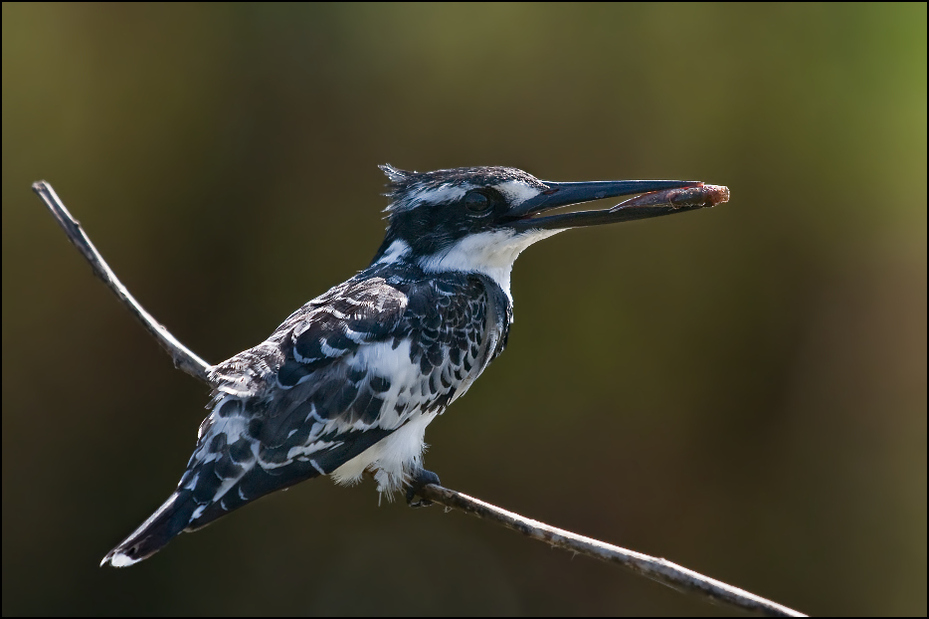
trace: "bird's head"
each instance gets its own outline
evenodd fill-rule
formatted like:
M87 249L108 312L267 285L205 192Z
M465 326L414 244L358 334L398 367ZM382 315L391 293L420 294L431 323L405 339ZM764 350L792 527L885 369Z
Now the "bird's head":
M382 169L389 179L387 196L392 200L387 209L389 225L384 242L374 259L375 264L402 261L415 262L428 271L451 271L482 272L499 280L504 275L508 287L510 269L518 254L532 243L567 229L657 216L712 205L708 204L641 204L623 208L542 215L557 208L604 198L678 188L703 187L699 181L634 180L578 182L558 182L542 181L519 169L507 167L468 167L420 173L400 170L383 164Z

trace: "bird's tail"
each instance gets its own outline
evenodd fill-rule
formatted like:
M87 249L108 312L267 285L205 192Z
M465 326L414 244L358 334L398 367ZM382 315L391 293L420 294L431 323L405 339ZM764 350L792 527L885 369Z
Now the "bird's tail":
M137 529L103 558L101 566L108 564L114 567L125 567L145 559L156 553L190 524L197 506L189 490L179 490L170 496L166 502L160 507Z

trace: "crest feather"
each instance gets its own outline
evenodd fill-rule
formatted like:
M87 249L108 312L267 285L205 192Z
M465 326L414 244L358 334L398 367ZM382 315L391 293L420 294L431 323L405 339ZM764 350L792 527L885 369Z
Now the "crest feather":
M379 166L388 179L386 196L392 201L384 210L391 214L416 208L422 198L434 197L438 193L443 195L450 190L460 189L462 193L466 187L484 186L511 181L518 181L528 186L543 190L548 189L545 184L526 172L515 168L496 166L468 167L438 170L430 172L421 172L401 170L387 163Z
M390 183L400 182L406 178L409 174L409 172L396 168L388 163L386 163L378 166L387 177Z

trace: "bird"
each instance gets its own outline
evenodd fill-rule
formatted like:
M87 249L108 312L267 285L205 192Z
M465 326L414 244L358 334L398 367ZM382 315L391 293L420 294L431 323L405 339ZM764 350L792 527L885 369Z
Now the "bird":
M510 287L512 265L524 248L568 229L670 214L713 205L702 200L674 205L662 200L604 210L549 213L553 209L604 198L676 189L701 191L701 181L628 181L549 182L514 167L487 166L446 169L428 172L405 171L387 164L379 166L387 177L386 235L368 267L294 311L265 341L209 368L211 392L210 412L199 427L197 443L174 493L140 526L103 558L101 565L127 567L153 555L180 533L193 531L269 493L315 477L328 476L342 486L358 482L366 471L374 476L378 492L389 496L406 489L407 502L415 506L416 491L440 478L423 466L425 428L468 389L505 347L513 320L513 300Z

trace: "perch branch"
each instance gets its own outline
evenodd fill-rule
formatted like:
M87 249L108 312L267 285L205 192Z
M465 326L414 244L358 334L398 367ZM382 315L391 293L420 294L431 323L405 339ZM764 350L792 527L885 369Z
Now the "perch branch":
M32 189L46 205L65 232L69 240L81 253L90 264L95 275L105 283L164 349L168 352L177 368L202 381L208 382L207 375L209 365L177 340L164 326L159 323L144 309L119 280L104 260L81 227L80 222L73 217L58 197L51 185L44 181L39 181L32 184Z
M673 588L694 591L719 602L771 616L786 616L801 617L806 615L717 580L705 576L666 560L626 549L533 520L454 490L435 485L426 485L418 494L424 498L447 507L454 508L501 525L532 538L562 549L624 566L642 575Z
M647 577L676 589L693 591L717 602L770 616L786 616L801 617L806 615L662 559L618 547L533 520L456 491L434 484L428 484L417 493L423 498L452 509L457 509L496 523L553 546L609 562L617 563ZM94 272L117 296L170 355L176 367L208 384L209 365L184 346L146 311L141 306L118 279L91 242L77 220L72 217L51 186L46 181L38 181L31 186L52 213L70 240L90 264Z

